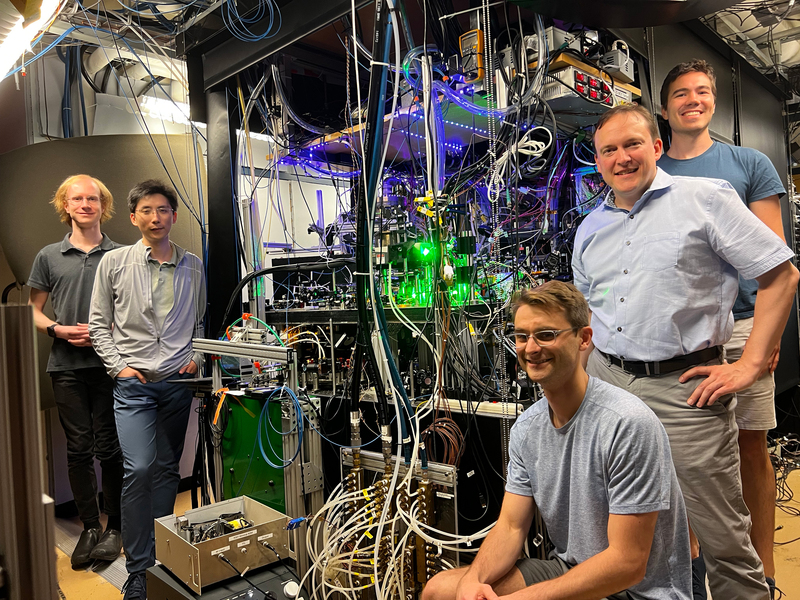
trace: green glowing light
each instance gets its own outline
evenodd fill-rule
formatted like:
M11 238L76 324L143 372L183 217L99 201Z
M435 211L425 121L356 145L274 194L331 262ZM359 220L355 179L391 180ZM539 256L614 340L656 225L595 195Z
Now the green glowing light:
M422 255L424 256L428 256L430 253L431 252L430 248L428 248L426 247L422 249Z

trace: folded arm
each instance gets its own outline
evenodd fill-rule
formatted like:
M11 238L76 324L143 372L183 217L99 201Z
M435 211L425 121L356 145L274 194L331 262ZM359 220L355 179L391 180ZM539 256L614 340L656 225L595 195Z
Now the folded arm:
M113 291L110 280L109 267L106 257L99 264L93 288L88 327L90 336L96 352L105 365L110 376L115 379L127 366L118 351L112 335L112 331L114 320L114 312Z
M509 572L519 558L534 515L534 502L532 497L518 495L506 492L500 514L497 522L485 539L475 559L459 583L456 595L456 600L497 600L497 595L490 586Z
M200 282L198 288L198 294L196 310L196 323L194 333L194 338L205 338L204 321L207 306L206 283L202 268L202 266L199 271ZM197 367L190 373L196 373L202 370L204 363L204 353L195 351L192 360Z
M645 575L659 512L641 514L621 515L610 514L607 528L608 548L574 567L560 577L530 586L506 597L515 600L596 600L622 591L642 581Z
M88 330L88 324L83 324L79 323L73 326L62 325L50 319L43 311L46 303L49 296L48 292L34 288L31 288L28 304L33 307L34 323L39 332L47 334L48 327L55 325L53 330L57 338L65 339L71 344L77 347L90 347L92 344Z
M753 328L742 355L739 360L731 364L695 367L685 372L679 380L683 383L694 377L705 376L705 380L699 384L687 401L691 405L700 407L712 404L721 397L750 387L767 367L776 346L779 342L788 317L800 278L798 271L790 262L786 261L756 279L759 285L755 306Z

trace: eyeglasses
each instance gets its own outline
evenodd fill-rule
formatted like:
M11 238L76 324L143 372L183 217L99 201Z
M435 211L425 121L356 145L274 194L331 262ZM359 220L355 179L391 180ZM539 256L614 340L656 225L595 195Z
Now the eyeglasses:
M88 197L72 197L68 198L68 203L75 205L80 205L86 202L90 204L97 204L101 202L99 197L90 196Z
M146 217L152 216L156 211L159 216L166 216L170 215L173 211L173 209L169 207L159 207L155 209L149 207L137 210L136 213Z
M566 329L558 330L542 330L531 333L519 332L512 332L507 334L507 338L513 342L518 347L522 347L527 345L529 339L532 337L539 346L543 347L552 345L560 334L569 331L574 331L581 328L579 326Z

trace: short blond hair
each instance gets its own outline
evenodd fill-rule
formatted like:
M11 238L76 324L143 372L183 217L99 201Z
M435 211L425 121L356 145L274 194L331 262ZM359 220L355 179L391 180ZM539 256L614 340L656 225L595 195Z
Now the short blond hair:
M597 151L596 142L597 132L612 118L620 114L637 116L646 125L653 141L660 139L660 134L657 122L652 113L642 106L636 103L618 105L603 113L598 120L593 138L593 142L595 142L595 151Z
M520 306L525 305L550 311L561 311L572 327L580 328L589 326L589 309L587 301L574 285L568 283L552 280L537 287L520 290L512 297L511 314L514 319Z
M69 226L72 226L72 220L66 209L68 199L67 194L70 187L81 179L89 179L97 186L100 192L100 199L103 212L100 223L104 223L111 219L114 213L113 204L113 196L107 188L99 179L83 174L77 174L69 177L62 182L50 203L54 206L60 217L61 222Z

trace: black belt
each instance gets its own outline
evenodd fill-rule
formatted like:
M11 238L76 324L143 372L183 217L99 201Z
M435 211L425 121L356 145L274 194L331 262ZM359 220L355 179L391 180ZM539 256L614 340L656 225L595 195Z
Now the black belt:
M598 350L612 364L619 367L627 373L642 376L653 376L662 375L686 369L696 365L711 361L721 356L723 350L721 346L716 346L666 360L649 362L625 360Z

